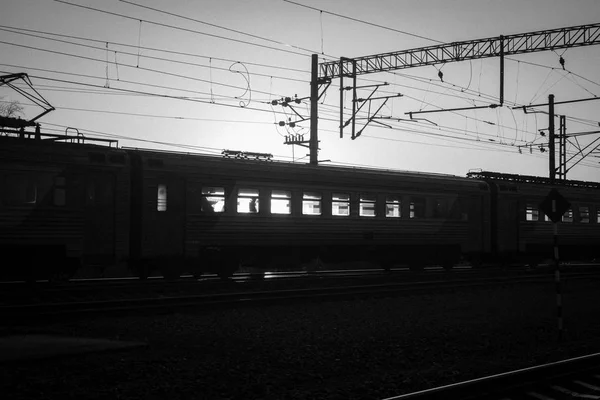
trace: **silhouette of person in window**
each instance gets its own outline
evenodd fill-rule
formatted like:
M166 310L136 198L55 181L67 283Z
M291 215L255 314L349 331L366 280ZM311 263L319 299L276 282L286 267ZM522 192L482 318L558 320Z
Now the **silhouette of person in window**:
M257 213L258 211L258 201L256 198L252 198L252 199L249 204L249 212L252 213Z

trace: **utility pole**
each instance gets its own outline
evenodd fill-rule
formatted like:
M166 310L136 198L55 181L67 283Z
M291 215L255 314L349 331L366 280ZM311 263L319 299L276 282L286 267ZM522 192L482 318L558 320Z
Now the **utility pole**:
M311 104L310 127L310 141L309 145L310 157L310 165L318 165L318 102L319 97L318 58L318 54L312 54L311 63L311 91L310 98Z
M549 151L549 173L550 183L553 184L555 180L556 171L555 162L555 139L554 106L554 95L550 93L548 102L549 108L549 141L548 145Z

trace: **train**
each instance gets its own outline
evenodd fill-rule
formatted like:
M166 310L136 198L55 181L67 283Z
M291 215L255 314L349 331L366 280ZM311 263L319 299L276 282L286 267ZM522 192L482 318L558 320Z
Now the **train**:
M432 264L449 269L463 261L477 267L495 263L526 263L533 266L553 256L554 225L539 207L553 187L571 203L558 225L561 260L592 260L600 258L600 183L569 180L551 183L547 178L480 171L463 176L274 161L266 154L229 151L212 155L119 147L117 141L76 136L43 134L20 134L0 135L0 246L3 256L0 280L70 279L74 277L161 276L172 279L188 273L197 276L213 272L226 279L239 270L275 271L305 269L363 267L389 269L401 264L417 270Z

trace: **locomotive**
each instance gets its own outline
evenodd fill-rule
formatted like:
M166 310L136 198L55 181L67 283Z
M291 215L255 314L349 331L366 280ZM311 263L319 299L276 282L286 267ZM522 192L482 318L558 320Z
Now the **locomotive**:
M7 135L0 137L0 179L4 186L0 194L0 248L4 256L0 280L47 279L52 277L131 276L161 275L171 279L187 273L197 276L210 271L226 278L241 268L279 270L357 265L388 269L400 263L418 269L434 263L449 268L463 259L477 266L487 262L525 262L534 264L552 256L552 224L538 208L552 186L572 203L560 226L561 259L591 259L600 257L600 183L567 181L551 185L545 178L485 172L473 173L464 176L278 162L254 153L228 152L218 156L118 147L116 141L59 135L39 134L34 137Z

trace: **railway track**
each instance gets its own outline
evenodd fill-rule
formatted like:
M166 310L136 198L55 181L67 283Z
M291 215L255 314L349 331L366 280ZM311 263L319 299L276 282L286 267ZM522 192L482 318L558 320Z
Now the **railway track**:
M313 288L324 287L328 285L345 286L372 283L415 282L429 280L453 280L468 277L495 277L511 276L517 278L524 275L541 274L549 271L526 271L522 269L507 271L499 269L493 270L481 270L466 268L447 271L440 267L418 272L398 269L387 272L380 270L341 270L321 271L317 273L295 272L270 272L259 278L248 273L238 274L228 281L223 281L216 277L207 276L201 279L184 278L176 280L153 279L149 280L129 279L98 279L74 281L63 283L40 282L33 285L17 282L0 284L0 306L5 306L94 301L189 295L223 293L235 291L256 291L264 290ZM569 273L593 271L597 269L578 269L570 268Z
M394 296L450 290L457 290L495 285L509 285L531 283L545 283L552 284L554 278L549 274L491 277L458 277L448 280L432 280L327 286L303 288L260 290L230 291L221 293L201 294L188 293L184 294L166 294L157 292L134 298L95 299L88 301L51 302L0 306L0 316L5 322L10 321L22 322L33 321L39 322L45 318L92 316L93 315L108 314L112 315L138 313L170 312L186 310L200 311L205 310L213 310L218 307L230 307L281 304L300 300L305 301L314 301ZM587 279L600 278L600 272L569 273L567 279Z
M443 399L466 400L521 400L596 399L600 399L600 352L584 356L480 378L472 380L392 397L384 400L434 400Z

